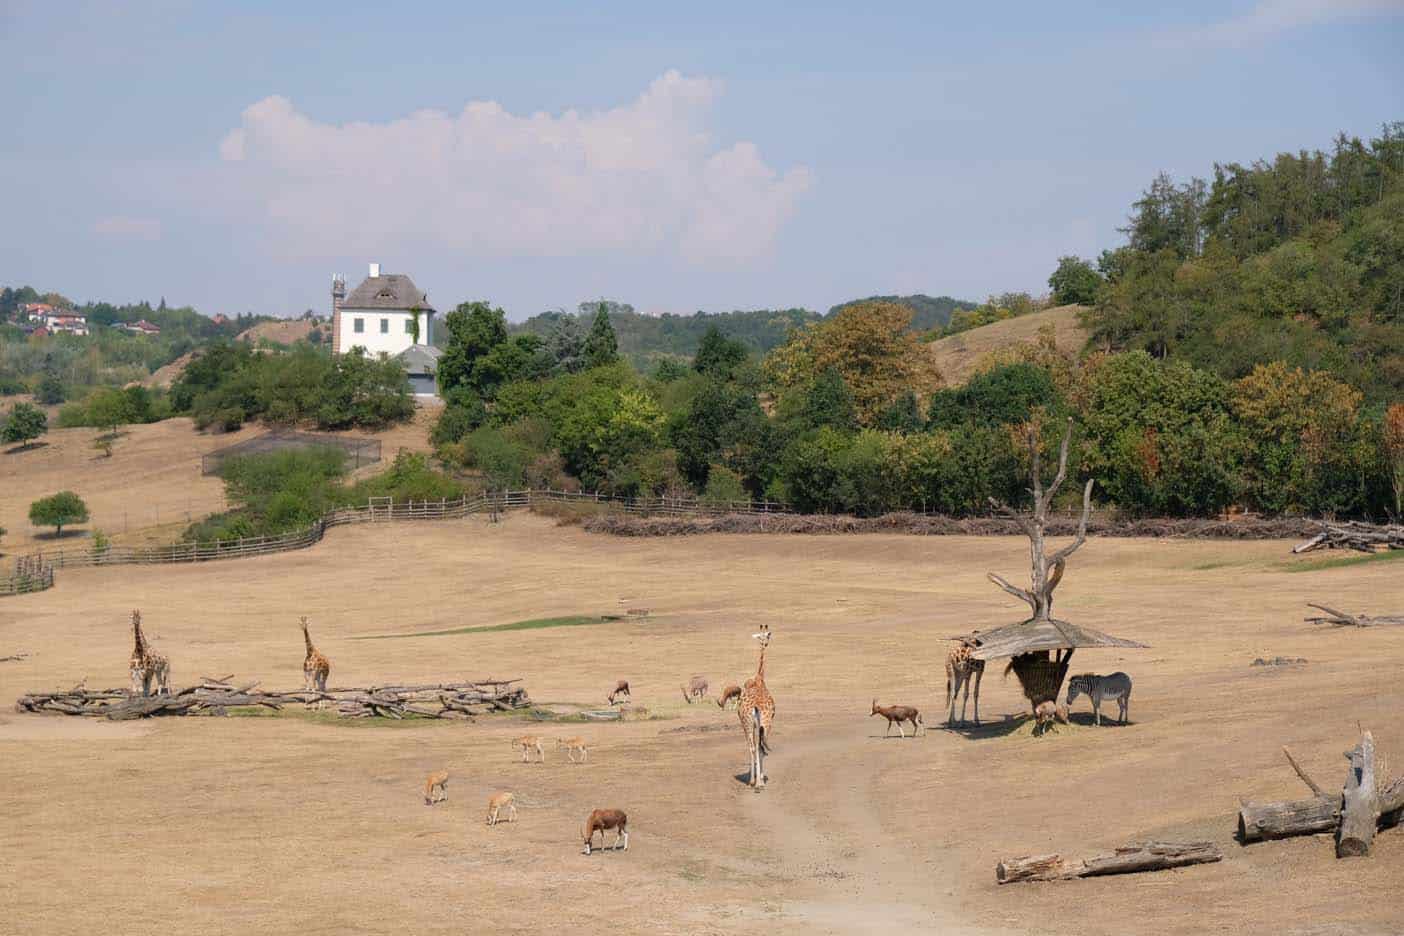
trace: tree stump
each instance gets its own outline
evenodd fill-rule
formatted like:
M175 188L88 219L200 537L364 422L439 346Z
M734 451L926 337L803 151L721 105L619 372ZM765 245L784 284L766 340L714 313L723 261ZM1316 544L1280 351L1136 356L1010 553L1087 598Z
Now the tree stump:
M1342 794L1342 811L1336 846L1337 858L1368 856L1376 832L1379 815L1378 798L1375 782L1375 754L1372 734L1367 730L1355 748L1346 755L1351 764Z

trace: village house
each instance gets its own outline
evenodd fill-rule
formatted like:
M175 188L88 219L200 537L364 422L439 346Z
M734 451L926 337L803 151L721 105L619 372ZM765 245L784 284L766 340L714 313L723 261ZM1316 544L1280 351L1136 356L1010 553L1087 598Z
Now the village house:
M149 336L156 336L160 334L160 327L144 319L133 323L123 323L119 327L126 331L135 334Z
M332 348L335 353L346 353L359 346L371 355L384 355L397 358L403 363L415 396L435 397L437 361L442 353L431 344L435 309L407 275L382 273L378 263L370 263L366 280L347 294L345 280L339 275L332 277Z

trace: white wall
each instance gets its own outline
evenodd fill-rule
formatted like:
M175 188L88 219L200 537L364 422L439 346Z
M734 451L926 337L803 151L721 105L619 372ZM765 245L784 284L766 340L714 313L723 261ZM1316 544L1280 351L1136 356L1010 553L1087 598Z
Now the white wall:
M364 347L372 356L381 353L394 355L406 350L414 343L412 334L407 331L407 325L413 318L408 312L377 310L359 310L343 308L341 312L341 325L337 353L344 353L356 346ZM431 331L430 314L421 311L419 345L429 345ZM357 318L363 322L363 332L354 331ZM382 320L386 322L388 331L381 332Z

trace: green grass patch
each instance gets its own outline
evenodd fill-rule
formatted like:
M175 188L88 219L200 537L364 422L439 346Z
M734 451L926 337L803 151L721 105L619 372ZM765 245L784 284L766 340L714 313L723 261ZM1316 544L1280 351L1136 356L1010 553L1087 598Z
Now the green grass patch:
M1294 573L1306 572L1384 562L1404 560L1404 550L1392 550L1384 552L1324 559L1315 561L1310 560L1280 563L1279 568L1283 571Z
M440 719L408 714L402 719L381 717L341 718L332 706L322 711L289 705L278 711L264 706L247 706L231 707L227 709L227 717L285 719L344 727L383 728L401 728L434 724L456 724L460 719ZM488 715L474 716L481 719Z
M467 626L459 628L434 631L387 635L371 635L353 638L357 640L382 639L393 639L455 635L582 626L614 622L623 619L620 615L591 616L585 615L568 616L526 620L496 625L482 626Z

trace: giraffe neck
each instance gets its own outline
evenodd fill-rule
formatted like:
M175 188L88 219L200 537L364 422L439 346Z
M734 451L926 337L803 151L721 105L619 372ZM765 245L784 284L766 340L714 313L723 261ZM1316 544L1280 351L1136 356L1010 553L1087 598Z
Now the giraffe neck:
M304 632L305 643L307 656L311 657L316 652L310 637L310 631L305 623L302 628Z
M134 642L134 656L143 657L146 655L146 647L139 620L133 620Z
M760 655L756 677L759 681L764 681L765 657L766 649L763 645Z

